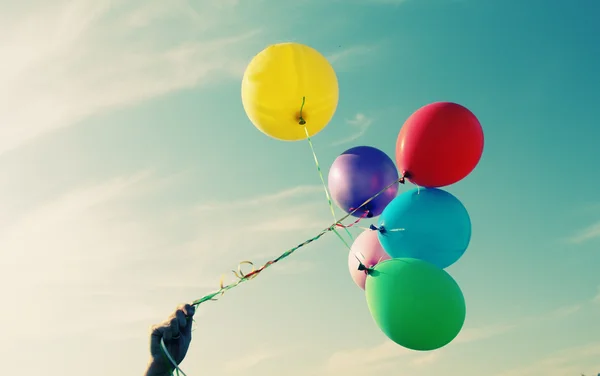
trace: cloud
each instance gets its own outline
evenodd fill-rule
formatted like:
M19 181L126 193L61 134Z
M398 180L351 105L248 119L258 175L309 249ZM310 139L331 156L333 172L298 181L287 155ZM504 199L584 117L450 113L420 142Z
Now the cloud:
M574 304L572 305L567 305L556 309L550 312L546 315L544 315L539 318L532 319L529 321L536 322L543 320L549 320L562 319L573 315L581 311L583 307L581 304Z
M494 375L497 376L535 376L539 375L552 376L577 375L585 374L591 376L596 375L600 367L600 343L592 343L582 346L564 349L553 354L549 354L545 357L531 364Z
M84 0L76 1L61 0L51 3L43 2L25 11L0 8L0 24L12 32L0 34L2 69L0 73L0 101L3 105L0 118L0 154L17 147L39 136L76 123L82 119L108 109L134 104L150 98L224 78L241 76L241 70L247 59L244 47L259 31L249 28L239 29L226 28L230 34L216 34L212 31L222 22L230 22L231 15L226 6L216 1L202 1L202 13L196 10L185 0L164 1L160 0L128 0L117 3L110 0ZM216 36L209 39L203 36L209 33Z
M596 295L592 300L593 303L597 303L600 304L600 286L598 286L597 294Z
M524 317L513 322L492 324L487 326L475 327L465 327L453 342L458 344L463 343L468 343L483 340L501 335L522 327L540 323L545 321L560 320L571 316L579 312L584 307L580 304L573 304L560 307L545 313L531 316Z
M358 139L364 135L372 124L374 120L370 118L361 113L357 113L353 119L345 121L353 131L352 131L351 135L339 141L333 143L332 145L336 146L352 142Z
M241 200L214 202L199 205L194 210L203 216L209 216L213 218L237 216L236 223L243 226L236 228L236 232L255 233L267 232L272 233L292 232L307 230L316 232L325 228L333 222L332 218L327 215L327 207L323 205L325 199L323 186L317 185L309 185L305 186L299 186L274 193ZM287 210L284 217L279 213L272 213L265 215L262 211L266 208L275 208L282 204L286 206ZM245 212L250 214L239 218L239 212Z
M415 357L411 362L411 364L418 367L419 366L424 366L428 364L432 363L436 361L440 358L442 352L440 351L436 351L438 352L430 352L425 355Z
M373 46L358 45L340 49L340 50L327 56L328 60L333 64L339 63L346 59L370 53L374 50Z
M195 209L201 212L218 212L234 210L238 210L241 208L257 207L265 205L277 203L289 199L304 197L318 193L324 194L324 188L320 185L308 185L306 186L299 186L295 187L271 194L254 197L243 200L212 202L203 203Z
M389 340L376 346L336 352L331 356L326 364L325 372L332 375L345 374L357 375L369 373L381 372L389 370L390 364L401 359L405 364L409 364L413 369L423 367L434 362L440 358L442 350L431 352L424 352L412 351L398 345ZM410 370L407 370L407 375L411 374Z
M414 367L421 367L437 361L448 348L444 348L430 352L418 352L409 350L399 346L391 341L387 341L378 346L337 352L332 355L326 364L326 369L333 374L345 372L360 374L376 368L382 371L388 370L391 362L396 361L399 357L409 358L408 363ZM451 344L453 346L484 340L504 334L523 326L547 320L556 320L565 318L579 312L581 305L570 305L536 316L523 318L512 323L498 324L476 327L465 327Z
M503 334L515 328L517 326L514 324L495 324L487 326L472 328L464 328L453 342L457 343L467 343L481 340L493 337L499 335Z
M368 348L364 348L335 352L329 359L326 365L326 369L333 374L339 374L352 371L359 375L363 371L369 370L375 373L379 368L383 369L387 367L389 361L415 353L390 341L387 341L377 346Z
M8 330L9 337L42 339L56 335L63 335L95 329L117 315L121 321L144 319L144 304L132 305L135 299L126 304L129 297L121 298L123 293L130 291L135 281L131 276L117 273L119 265L134 262L141 252L151 250L155 239L147 234L143 225L131 219L117 221L109 203L128 200L128 194L141 184L147 183L151 174L148 170L125 177L119 177L97 185L75 190L29 213L0 232L0 256L6 269L0 276L0 291L4 299L22 308L5 313L7 320L30 322L28 326ZM102 290L118 293L110 303L119 303L120 309L116 312L112 304L104 305L105 299L101 296L94 296ZM68 316L75 307L87 311L86 315L79 315L66 322L58 317ZM37 309L44 305L44 314L39 317ZM12 288L14 281L19 281L18 289Z
M218 221L207 223L205 213L199 213L195 207L174 208L166 204L154 207L152 217L139 209L140 202L146 208L156 203L156 192L148 187L167 190L162 194L169 195L169 188L186 183L184 173L162 178L148 169L128 176L118 177L97 184L77 188L27 213L8 227L0 228L0 252L5 270L0 275L0 294L7 303L20 309L5 312L2 319L8 322L29 322L28 327L8 328L8 338L34 339L40 340L58 335L78 334L103 331L102 336L146 336L133 322L150 324L152 319L168 314L163 307L174 307L178 302L190 300L210 286L218 288L219 273L230 270L241 260L251 258L262 253L277 256L295 243L286 232L274 232L266 236L237 236L237 232L246 232L248 227L273 219L282 223L292 214L307 206L301 190L285 191L247 201L262 204L256 208L237 212L235 227ZM321 216L313 212L312 222L329 219L325 207ZM87 313L67 320L60 318L71 315L74 308ZM44 316L38 316L39 306L44 306ZM181 179L177 183L165 184L168 179ZM270 201L264 197L279 197ZM152 191L152 197L143 195Z
M339 46L338 50L327 55L327 58L338 73L346 71L351 71L369 63L376 58L381 58L381 54L380 52L381 48L384 44L384 42L376 42L368 45L358 45L346 47L347 46Z
M600 221L599 221L587 227L576 233L576 234L569 238L569 242L575 244L581 244L595 239L600 238Z
M247 355L240 357L228 362L224 365L225 371L231 373L243 373L249 370L254 368L264 362L270 360L279 356L280 352L263 348L259 348Z
M276 273L285 274L289 275L292 274L303 274L310 271L314 270L315 266L315 263L306 261L287 260L284 262L279 264L275 270Z

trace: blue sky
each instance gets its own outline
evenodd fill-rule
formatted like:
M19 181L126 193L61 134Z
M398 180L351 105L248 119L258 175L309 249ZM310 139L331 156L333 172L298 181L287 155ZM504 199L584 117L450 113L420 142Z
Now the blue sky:
M480 118L486 137L485 153L475 172L450 189L470 211L474 237L464 257L449 269L464 291L468 308L466 326L457 341L437 352L414 354L390 343L371 320L362 291L354 285L347 270L347 251L332 235L324 238L252 281L200 309L194 343L183 366L190 376L213 374L351 376L374 372L399 376L459 375L464 376L594 375L600 372L600 274L600 205L597 166L600 161L596 107L599 101L600 31L596 21L600 5L593 1L357 0L340 1L210 0L94 0L27 2L0 1L0 254L3 266L0 276L1 320L6 325L0 347L6 373L79 375L140 374L146 363L148 326L163 319L179 303L193 300L218 287L220 277L243 260L265 261L317 232L332 220L306 142L288 143L268 139L250 124L241 106L240 85L245 64L266 45L283 41L303 42L316 48L331 60L340 80L340 105L331 124L313 140L325 171L339 153L352 146L371 145L393 155L396 136L405 119L416 109L435 100L455 101L468 107Z

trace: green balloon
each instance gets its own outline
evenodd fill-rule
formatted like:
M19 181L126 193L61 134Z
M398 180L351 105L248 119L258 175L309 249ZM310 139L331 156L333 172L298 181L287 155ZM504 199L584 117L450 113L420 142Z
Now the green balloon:
M466 315L466 305L461 289L452 277L444 270L422 260L407 258L385 260L377 264L367 277L365 289L368 306L373 319L382 331L394 342L406 348L421 351L435 350L449 344L461 331Z

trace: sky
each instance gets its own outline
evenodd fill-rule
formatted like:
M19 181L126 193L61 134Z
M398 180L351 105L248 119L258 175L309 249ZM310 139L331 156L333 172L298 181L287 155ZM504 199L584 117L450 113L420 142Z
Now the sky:
M252 0L84 0L20 1L0 0L0 284L2 335L0 346L3 372L24 375L100 376L142 374L148 361L149 325L162 321L179 303L192 301L218 288L222 274L229 283L240 260L262 263L315 234L333 221L307 142L281 142L263 135L248 120L241 105L240 88L244 69L253 56L270 44L286 41L306 43L323 53L337 70L341 101L332 122L312 140L325 174L336 156L352 146L371 145L393 156L397 134L406 118L421 106L437 101L453 101L468 107L480 119L486 136L484 155L471 176L448 188L468 209L473 225L473 238L465 256L447 270L460 285L467 303L467 320L459 338L438 352L412 353L390 342L370 318L363 291L353 284L347 268L347 250L331 233L256 278L199 308L192 346L182 367L189 375L357 376L372 373L405 376L459 375L464 376L586 376L600 374L600 198L598 194L600 154L596 107L600 100L599 2L591 0L558 1L392 0Z

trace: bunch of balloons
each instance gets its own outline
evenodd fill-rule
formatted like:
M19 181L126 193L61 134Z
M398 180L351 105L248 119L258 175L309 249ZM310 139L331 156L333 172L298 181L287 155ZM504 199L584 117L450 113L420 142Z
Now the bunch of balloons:
M465 300L458 284L444 269L456 262L464 253L470 243L471 225L469 214L458 198L440 188L461 181L476 167L482 155L484 142L483 131L477 118L465 107L451 102L438 102L421 107L406 120L397 137L395 161L379 149L368 146L353 147L337 157L329 171L328 186L334 202L345 212L356 217L379 217L377 226L373 225L358 236L352 245L348 261L352 278L359 287L365 290L368 306L374 320L383 332L394 342L409 349L425 351L441 348L452 341L462 329L466 314ZM296 43L280 43L268 47L255 56L246 69L242 84L242 100L245 111L252 123L265 134L278 140L293 141L307 139L324 129L336 112L339 95L338 81L334 70L325 57L311 47ZM398 195L399 183L412 182L417 188Z
M400 130L396 145L396 161L400 174L389 157L377 149L364 146L352 148L338 157L330 168L329 185L334 200L340 208L353 215L379 216L378 224L360 234L352 245L348 260L351 275L356 284L365 290L369 309L376 323L391 340L406 348L423 351L438 349L448 344L459 334L465 321L466 309L464 297L458 284L444 269L456 262L466 252L471 236L471 222L468 212L458 198L440 188L460 181L476 167L482 155L484 141L482 128L476 117L466 108L455 103L439 102L424 106L411 115ZM405 179L425 188L416 188L396 196L398 184L388 185ZM355 207L383 189L384 193L357 211Z

